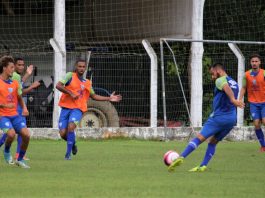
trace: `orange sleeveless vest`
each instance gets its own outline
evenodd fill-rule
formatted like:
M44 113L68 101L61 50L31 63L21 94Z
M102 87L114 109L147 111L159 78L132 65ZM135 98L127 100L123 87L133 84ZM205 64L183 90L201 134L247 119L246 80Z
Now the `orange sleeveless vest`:
M19 85L17 81L11 81L13 82L9 84L0 79L0 102L1 104L14 103L14 107L12 108L0 108L0 116L14 116L18 115L17 109L18 99L18 91Z
M245 73L246 75L247 86L248 100L249 102L258 103L264 103L265 101L265 87L264 70L262 69L260 69L258 74L255 76L251 76L251 70L250 70Z
M83 112L87 111L87 100L89 99L91 86L91 82L88 80L87 80L84 82L80 81L77 74L75 73L73 73L72 79L69 85L65 86L65 88L69 90L73 93L80 96L76 99L74 100L70 95L63 93L60 99L59 104L60 107L63 107L71 109L79 109Z

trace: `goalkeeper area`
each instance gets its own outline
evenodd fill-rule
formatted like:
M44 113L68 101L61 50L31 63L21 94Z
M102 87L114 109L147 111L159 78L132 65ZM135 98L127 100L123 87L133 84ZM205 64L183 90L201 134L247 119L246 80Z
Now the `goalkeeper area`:
M0 183L1 195L5 197L46 197L113 197L117 198L130 197L177 197L194 197L198 198L209 197L225 197L229 198L240 197L245 198L249 197L262 198L265 192L264 185L264 165L265 161L264 154L258 152L257 144L253 142L222 142L218 147L216 155L209 166L208 171L201 173L191 173L187 171L199 164L204 154L206 144L201 145L196 152L187 159L182 166L177 169L175 173L169 173L163 161L163 156L165 152L174 148L179 151L185 147L186 143L172 141L168 142L152 141L144 141L124 139L114 139L105 141L83 140L78 140L79 152L72 161L65 161L61 155L64 151L64 141L38 140L31 141L28 156L31 160L27 163L31 166L31 169L22 171L20 168L5 164L1 158L0 171L2 182Z

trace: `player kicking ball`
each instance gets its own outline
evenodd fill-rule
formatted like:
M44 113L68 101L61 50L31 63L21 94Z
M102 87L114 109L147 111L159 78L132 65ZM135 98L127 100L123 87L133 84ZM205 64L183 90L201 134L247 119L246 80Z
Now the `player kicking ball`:
M239 90L237 82L230 77L226 73L223 64L217 63L210 67L210 73L213 81L215 81L214 97L213 102L213 111L204 125L200 133L197 134L197 137L190 141L184 150L181 154L179 158L172 162L168 169L169 173L170 172L174 171L177 166L181 165L186 157L190 154L203 142L208 138L211 137L209 141L207 149L203 160L200 165L193 168L188 171L193 172L203 172L207 170L207 166L209 162L215 153L217 143L221 141L232 129L235 126L237 119L236 107L244 108L245 104L241 101L238 101L237 98Z
M123 98L119 95L116 95L113 93L108 97L101 96L94 93L91 81L84 78L83 75L86 70L86 64L85 60L76 60L75 67L75 72L68 72L65 77L65 78L58 82L56 86L57 89L62 92L62 95L59 102L59 106L62 108L59 119L59 131L61 138L67 142L66 154L65 155L65 160L71 160L71 153L76 156L77 150L75 135L75 130L82 117L83 112L87 112L87 101L89 100L89 96L95 100L102 101L107 101L118 102Z

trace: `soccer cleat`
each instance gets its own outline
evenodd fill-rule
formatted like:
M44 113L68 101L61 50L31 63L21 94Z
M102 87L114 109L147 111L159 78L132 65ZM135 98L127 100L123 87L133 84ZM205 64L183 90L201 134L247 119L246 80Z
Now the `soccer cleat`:
M205 166L198 166L193 168L188 171L190 172L203 172L207 170L207 166L203 165Z
M27 161L31 160L25 156L24 155L23 160ZM15 156L15 160L17 160L19 156L19 153L16 153Z
M14 163L14 162L10 153L8 153L4 152L4 158L6 162L7 163L11 165L15 164Z
M65 156L65 158L63 159L67 160L71 160L71 157L69 156Z
M18 161L16 159L15 163L16 165L22 168L28 169L31 167L27 165L24 160Z
M76 144L73 144L72 150L72 154L75 155L77 154L78 150Z
M178 158L172 162L168 168L169 173L170 172L173 172L175 169L175 167L181 165L184 161L184 157L180 157Z
M260 148L260 152L265 152L265 146L263 146Z

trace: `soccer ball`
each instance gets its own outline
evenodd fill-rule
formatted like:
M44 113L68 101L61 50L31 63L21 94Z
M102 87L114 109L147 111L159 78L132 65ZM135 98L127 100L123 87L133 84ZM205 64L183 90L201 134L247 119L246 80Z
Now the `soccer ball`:
M171 151L167 151L164 155L164 161L165 165L169 166L171 163L179 157L179 155L176 151L170 150Z

